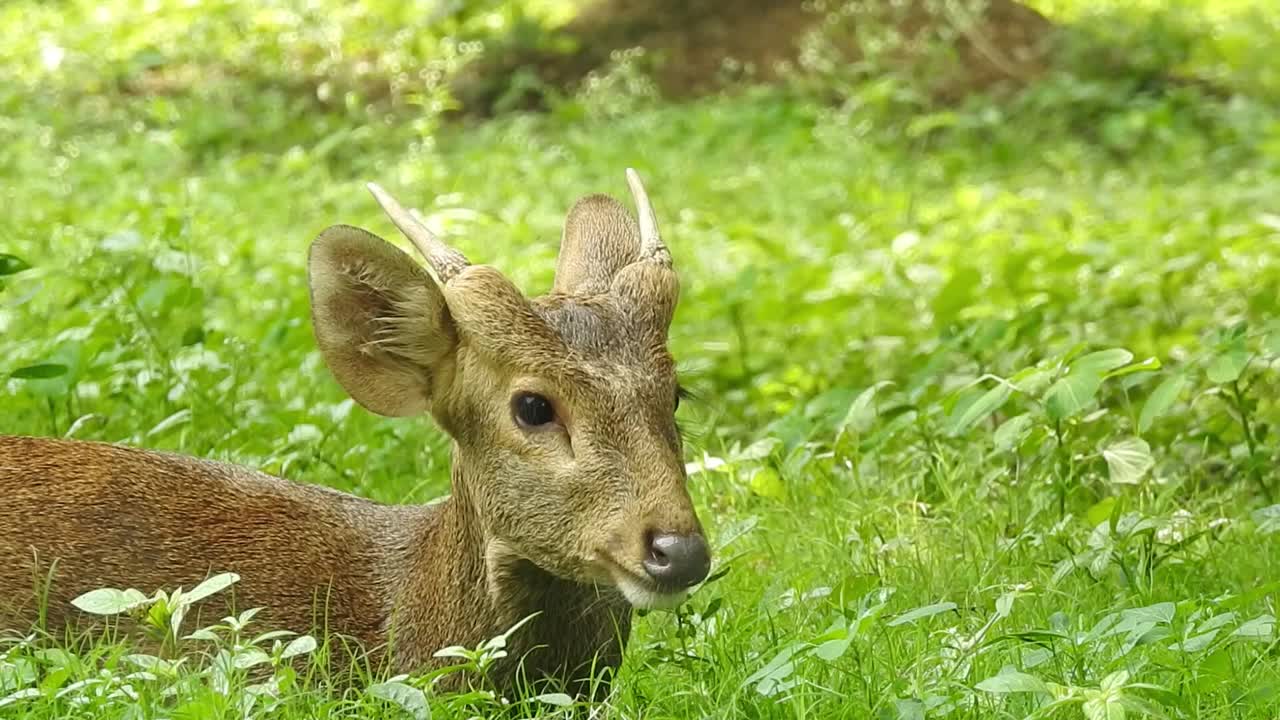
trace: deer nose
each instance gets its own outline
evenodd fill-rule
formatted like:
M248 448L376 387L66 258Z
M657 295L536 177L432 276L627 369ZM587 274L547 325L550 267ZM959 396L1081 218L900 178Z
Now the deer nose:
M710 567L710 554L706 541L700 533L681 535L670 533L650 533L647 555L643 563L645 571L660 587L671 589L683 589L699 583L706 578Z

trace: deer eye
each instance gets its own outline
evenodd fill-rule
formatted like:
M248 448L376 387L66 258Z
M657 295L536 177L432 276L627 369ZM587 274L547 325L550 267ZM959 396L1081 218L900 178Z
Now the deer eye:
M544 396L532 393L519 393L513 400L513 413L518 425L527 428L539 428L553 423L556 418L554 408L551 402Z

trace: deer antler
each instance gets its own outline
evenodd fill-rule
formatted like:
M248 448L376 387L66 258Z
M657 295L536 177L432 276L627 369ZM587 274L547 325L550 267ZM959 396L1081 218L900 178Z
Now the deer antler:
M423 256L442 281L446 283L471 264L461 252L445 243L386 191L375 183L367 183L368 189L396 227L404 234Z
M640 244L639 259L652 261L667 267L672 266L672 258L659 233L655 213L638 173L633 168L626 168L627 181L637 208L640 231Z

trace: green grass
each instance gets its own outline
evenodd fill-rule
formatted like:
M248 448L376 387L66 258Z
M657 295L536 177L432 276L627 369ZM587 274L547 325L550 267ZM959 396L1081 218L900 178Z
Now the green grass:
M447 490L447 440L427 421L379 419L348 403L318 356L309 327L304 261L309 240L336 221L395 235L361 185L373 178L429 212L471 258L499 266L531 294L549 288L563 213L582 193L624 194L623 167L643 172L685 286L670 344L697 399L680 410L690 435L691 489L727 574L700 589L680 613L641 618L612 703L623 717L1023 717L1035 712L1103 719L1157 712L1172 717L1274 718L1280 711L1280 645L1274 620L1280 593L1280 203L1280 106L1264 92L1217 101L1186 90L1119 96L1124 83L1058 76L1005 103L920 115L884 102L886 84L869 85L835 108L778 89L678 106L573 102L544 117L507 117L481 126L441 126L410 93L369 100L354 79L339 102L317 102L306 78L327 68L310 56L330 29L349 23L355 47L372 47L391 10L253 20L294 24L296 42L171 33L183 16L90 26L88 5L17 2L0 8L0 56L14 82L0 85L0 162L0 249L32 266L0 280L0 431L73 436L214 457L392 502L425 502ZM1 717L230 717L251 694L194 643L182 668L125 679L140 661L107 643L69 655L41 641L0 644ZM253 712L273 717L403 717L394 703L280 670L280 699L261 698ZM216 55L232 70L170 96L121 90L144 50L201 64ZM377 74L439 48L398 36L374 62ZM492 701L430 694L436 718L495 713ZM284 67L304 63L291 79L233 70ZM41 45L65 51L58 72L41 65ZM241 17L230 3L207 10L214 20ZM1248 58L1280 51L1254 37ZM533 699L512 716L557 709ZM128 681L139 697L111 693Z

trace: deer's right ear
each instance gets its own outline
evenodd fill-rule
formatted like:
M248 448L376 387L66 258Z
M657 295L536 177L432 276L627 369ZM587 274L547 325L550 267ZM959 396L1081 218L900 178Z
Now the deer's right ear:
M408 255L372 233L351 226L337 225L324 230L313 242L309 253L308 270L314 331L321 353L338 382L355 401L370 411L384 416L406 416L429 411L433 381L446 371L456 345L456 334L444 295L434 279Z

